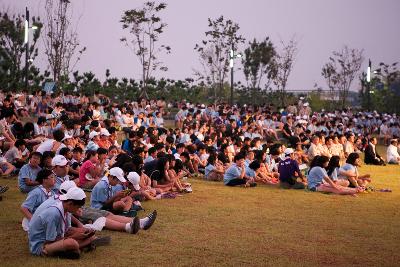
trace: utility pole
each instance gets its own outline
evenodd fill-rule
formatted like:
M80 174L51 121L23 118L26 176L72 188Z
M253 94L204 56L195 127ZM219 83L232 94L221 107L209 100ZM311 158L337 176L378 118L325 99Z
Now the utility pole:
M25 24L25 36L24 34L25 52L25 89L28 90L28 78L29 60L29 11L27 7L26 6Z
M369 60L369 64L367 70L367 110L370 110L371 108L371 94L370 96L371 92L370 90L371 74L371 60Z

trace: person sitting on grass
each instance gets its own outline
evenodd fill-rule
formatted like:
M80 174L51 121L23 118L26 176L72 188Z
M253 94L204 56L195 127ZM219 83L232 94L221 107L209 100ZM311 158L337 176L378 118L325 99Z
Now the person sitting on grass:
M346 179L339 179L338 174L339 176L340 162L340 156L335 156L332 156L329 161L328 166L325 168L330 179L336 184L341 186L348 187L349 185L349 181Z
M129 196L128 192L124 190L116 192L114 187L120 183L125 183L124 173L122 169L118 167L114 167L109 171L108 175L103 177L100 182L97 183L93 189L91 196L91 207L94 208L110 211L114 213L121 214L128 214L131 209L133 203L133 199Z
M234 163L227 169L224 175L224 184L228 186L236 186L238 185L246 187L254 187L258 184L254 183L251 178L246 176L245 172L245 168L244 161L245 157L244 154L240 153L234 156Z
M7 161L2 155L1 157L1 149L0 151L0 176L2 177L6 177L10 175L15 170L15 166L8 162Z
M48 199L54 195L53 190L52 190L55 184L55 177L52 171L45 169L43 169L38 172L36 180L40 185L38 186L28 193L28 195L26 199L21 206L21 211L24 216L22 223L23 229L27 231L29 227L28 228L28 224L34 213L39 206Z
M279 178L281 187L287 189L304 189L307 184L306 179L301 172L298 164L295 158L295 154L293 148L288 148L284 150L285 159L279 162L278 166Z
M376 137L372 137L369 143L365 149L365 156L364 160L365 164L380 165L385 165L385 163L382 157L378 154L376 150L376 146L378 142Z
M155 210L147 216L141 219L135 217L133 218L129 218L124 216L120 216L104 210L94 209L90 207L84 206L80 212L71 216L71 222L80 228L84 227L99 231L100 231L104 228L110 230L126 232L132 234L136 234L140 229L147 230L151 227L156 219L157 211ZM45 201L37 208L36 212L40 212L58 201L60 195L66 194L70 188L77 187L76 183L72 181L66 181L61 184L59 192ZM83 223L90 223L90 225L83 225Z
M15 143L14 147L10 148L4 155L7 161L19 169L20 168L26 163L28 156L29 158L29 153L30 152L26 153L26 144L25 140L21 139L17 139Z
M390 164L400 164L400 156L398 150L398 140L396 139L392 139L390 142L390 144L387 149L387 162Z
M206 180L215 181L222 181L224 177L224 173L225 173L223 166L217 163L217 158L215 154L210 154L210 155L207 160L207 164L205 168L205 176L204 176Z
M98 151L90 150L86 152L86 157L81 167L80 166L79 177L79 186L82 188L87 189L91 189L100 181L100 177L99 175L101 171L98 167L98 156L97 152Z
M71 214L77 213L85 203L86 195L82 189L75 187L68 190L66 194L60 196L58 201L52 205L44 209L39 212L35 212L30 221L28 235L30 252L34 255L41 256L55 256L73 259L80 259L81 249L86 248L95 248L96 246L110 244L110 237L98 238L94 235L95 231L87 229L82 229L78 230L71 226Z
M355 194L363 191L363 188L360 187L354 188L345 187L335 183L335 182L330 179L325 169L328 167L329 162L329 158L326 156L319 156L315 156L310 165L310 169L308 173L308 189L311 191L326 192L343 195L355 195Z
M53 172L55 174L56 182L53 189L57 193L59 189L61 184L65 181L71 180L68 174L69 167L68 165L68 161L64 156L60 155L56 155L52 160Z
M372 181L370 175L368 174L363 175L359 175L357 166L358 167L362 166L361 165L361 160L359 154L354 152L355 153L350 153L347 159L345 164L339 169L339 178L342 179L346 179L350 182L349 187L355 188L360 187L364 187L364 188Z
M28 193L35 188L35 187L39 185L39 182L35 181L38 173L41 169L39 166L42 157L41 153L37 152L33 152L30 157L29 163L25 164L21 169L19 173L18 180L19 187L20 191L24 193Z

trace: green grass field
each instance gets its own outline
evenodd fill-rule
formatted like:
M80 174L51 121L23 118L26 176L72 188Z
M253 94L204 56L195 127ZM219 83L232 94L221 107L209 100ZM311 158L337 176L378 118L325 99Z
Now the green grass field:
M274 187L262 186L255 188L228 188L219 183L191 180L195 192L178 198L144 203L147 212L157 208L159 216L153 227L148 231L142 231L137 235L107 231L103 231L99 235L112 235L112 246L98 248L96 251L83 255L79 261L34 257L29 254L26 234L22 230L20 223L22 217L19 207L25 196L17 190L17 180L0 179L0 185L8 185L12 188L4 195L0 205L0 266L174 266L210 266L221 265L238 266L242 265L259 266L400 266L400 216L398 207L400 196L400 166L373 167L363 166L360 173L371 173L374 180L373 185L377 188L391 188L393 193L365 193L356 197L331 195L304 191L285 190Z

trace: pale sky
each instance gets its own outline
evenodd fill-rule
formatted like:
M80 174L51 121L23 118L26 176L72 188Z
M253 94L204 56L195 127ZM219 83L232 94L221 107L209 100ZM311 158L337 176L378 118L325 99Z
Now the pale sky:
M161 17L168 26L161 39L162 43L170 45L173 53L160 57L168 67L168 72L155 73L155 77L166 77L174 79L182 79L193 76L193 69L199 67L198 55L192 48L204 38L208 17L216 18L221 15L238 23L241 27L240 32L247 40L260 39L269 36L277 46L280 39L287 40L295 34L299 40L299 53L288 86L289 90L303 90L312 89L314 84L326 87L321 74L321 68L334 50L339 50L344 44L352 48L364 49L364 59L363 70L367 67L369 57L375 67L381 62L392 63L400 60L400 15L400 1L396 0L253 0L244 1L232 0L204 0L200 1L188 0L170 0L166 10L161 13ZM74 24L78 26L79 40L88 48L77 67L80 72L91 71L102 81L105 76L105 69L110 68L112 76L140 79L140 66L135 56L119 40L124 35L120 21L123 11L141 6L145 1L123 0L72 0L74 12ZM44 0L0 0L0 9L7 8L12 11L24 13L27 5L32 15L43 13ZM42 56L38 58L36 63L43 69L47 66L44 50L40 49ZM235 79L243 81L243 76L238 69ZM353 83L352 90L358 89L358 83Z

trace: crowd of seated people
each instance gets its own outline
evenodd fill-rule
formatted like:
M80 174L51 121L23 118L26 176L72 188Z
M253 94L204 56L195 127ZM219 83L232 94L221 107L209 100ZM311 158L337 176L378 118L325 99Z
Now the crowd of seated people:
M365 191L374 180L369 174L360 174L361 158L363 153L365 164L383 165L387 163L396 164L400 162L398 138L400 134L399 119L395 114L380 114L376 112L345 110L313 112L308 103L300 99L298 103L279 109L272 104L260 106L230 106L224 103L206 105L183 102L167 103L164 99L127 102L120 104L112 103L108 98L98 93L92 96L80 95L51 95L38 91L32 94L24 92L17 94L0 93L0 147L2 154L0 161L0 176L18 176L19 191L27 195L21 206L23 218L23 227L28 233L31 252L36 255L60 255L67 251L66 257L79 257L81 250L108 242L96 236L94 230L106 229L136 233L141 229L149 230L157 215L156 210L140 220L137 215L145 201L173 198L177 195L194 192L191 184L187 181L187 177L201 177L209 181L218 181L227 186L253 187L262 185L347 195L355 195ZM165 116L172 105L178 109L175 118L175 127L168 128L164 122ZM379 140L385 145L389 142L386 160L377 153L376 147ZM55 226L49 230L45 220L54 222ZM85 206L86 194L90 194L90 201ZM0 193L6 191L8 187L0 187ZM66 241L60 243L60 237Z

